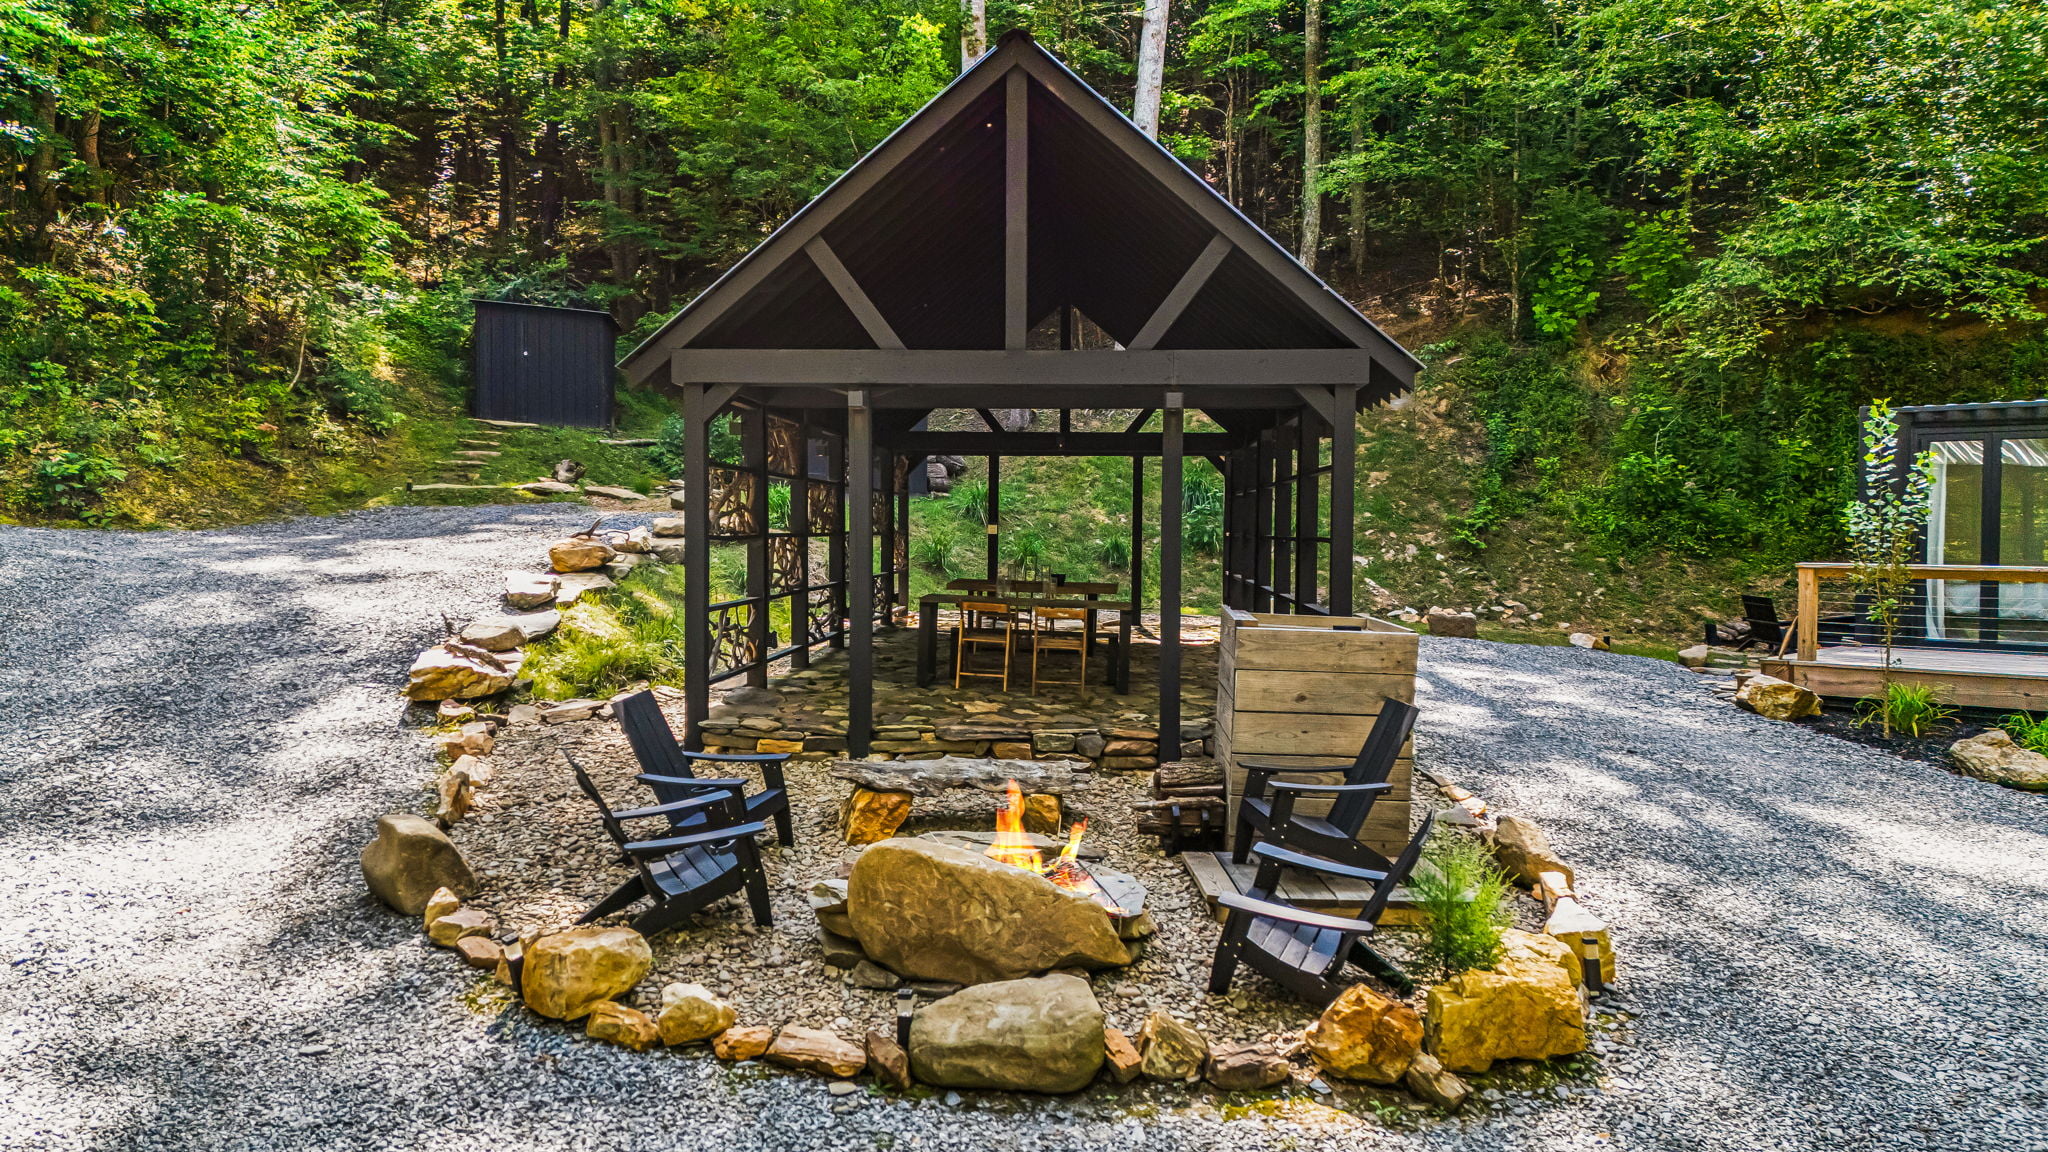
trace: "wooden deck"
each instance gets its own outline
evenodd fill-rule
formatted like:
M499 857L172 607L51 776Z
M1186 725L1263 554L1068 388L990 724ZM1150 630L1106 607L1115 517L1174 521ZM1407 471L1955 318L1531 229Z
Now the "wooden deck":
M1970 708L2034 710L2048 709L2048 655L1983 650L1910 648L1894 648L1892 677L1896 682L1937 685L1945 690L1946 703ZM1837 646L1818 649L1811 658L1775 657L1762 660L1762 672L1805 686L1828 700L1859 699L1877 694L1883 684L1883 649L1875 646Z
M1342 878L1310 875L1296 870L1284 870L1278 894L1280 899L1300 908L1337 915L1356 915L1371 895L1370 885ZM1210 908L1221 919L1218 898L1225 893L1240 894L1253 883L1256 867L1252 864L1233 864L1228 852L1187 852L1179 857ZM1418 916L1404 888L1397 888L1380 922L1386 927L1402 926L1418 922Z

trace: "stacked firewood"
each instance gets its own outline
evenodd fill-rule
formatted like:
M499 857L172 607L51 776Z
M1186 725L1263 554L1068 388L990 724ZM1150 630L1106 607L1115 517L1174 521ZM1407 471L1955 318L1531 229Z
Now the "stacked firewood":
M1212 846L1221 842L1226 826L1226 799L1223 769L1213 762L1172 761L1161 764L1152 774L1152 799L1133 803L1140 833L1160 836L1167 853L1175 853L1186 847Z

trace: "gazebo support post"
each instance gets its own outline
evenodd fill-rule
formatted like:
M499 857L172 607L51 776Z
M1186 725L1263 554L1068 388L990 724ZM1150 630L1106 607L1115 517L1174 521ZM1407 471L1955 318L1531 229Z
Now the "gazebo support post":
M1160 636L1159 671L1159 741L1162 752L1169 746L1178 747L1180 732L1182 558L1183 393L1167 392L1163 409L1163 448L1161 460L1160 515L1161 555L1159 576Z
M847 583L849 610L847 741L850 756L858 759L869 755L872 733L875 542L873 521L874 465L872 414L866 390L857 389L847 392L847 427L846 442L850 569Z
M1330 513L1329 608L1333 616L1349 616L1354 613L1355 549L1355 515L1354 511L1357 443L1355 420L1358 387L1354 384L1336 386L1334 410L1338 418L1332 433L1329 509Z
M1319 422L1310 409L1304 407L1297 413L1297 479L1295 491L1294 613L1307 613L1320 603L1318 574L1319 498L1318 486L1320 461Z
M746 672L746 682L752 687L765 687L767 683L767 654L771 649L769 592L770 586L769 499L768 494L767 437L768 409L757 406L742 411L742 463L751 483L748 496L749 514L753 529L746 542L746 595L751 602L747 628L749 645L755 655Z
M988 479L985 496L985 534L986 578L992 581L1000 579L1001 574L999 548L1000 536L1000 516L1001 456L992 455L987 458Z
M1145 559L1144 561L1145 457L1134 455L1131 460L1130 548L1129 566L1131 583L1130 596L1134 611L1143 612Z
M795 562L792 577L794 588L790 595L792 668L803 669L810 667L810 588L812 581L810 550L810 457L811 427L809 410L798 412L795 478L790 482L789 529L794 538Z

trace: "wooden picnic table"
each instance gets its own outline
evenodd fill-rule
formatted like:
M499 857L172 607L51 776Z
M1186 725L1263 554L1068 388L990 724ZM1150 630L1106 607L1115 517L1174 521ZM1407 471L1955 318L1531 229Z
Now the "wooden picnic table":
M964 602L999 603L1011 608L1047 607L1081 609L1088 613L1087 624L1091 644L1097 612L1115 612L1118 619L1116 636L1112 642L1105 680L1119 695L1130 691L1130 650L1132 629L1137 622L1136 606L1130 602L1075 598L1071 596L1039 595L1012 595L967 592L928 593L919 599L917 684L927 688L936 681L937 611L941 604L959 605Z

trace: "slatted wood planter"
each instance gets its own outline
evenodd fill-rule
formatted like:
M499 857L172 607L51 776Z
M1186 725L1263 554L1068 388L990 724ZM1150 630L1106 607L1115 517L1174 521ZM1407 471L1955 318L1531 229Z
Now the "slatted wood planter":
M1215 756L1226 768L1228 815L1232 829L1245 780L1236 758L1283 764L1348 763L1358 752L1371 729L1383 696L1412 703L1418 642L1414 631L1370 616L1332 617L1258 614L1227 608L1222 618ZM1374 805L1359 840L1392 857L1407 841L1413 744L1402 752L1388 780L1394 787ZM1317 816L1327 811L1330 802L1304 800L1296 810ZM1340 773L1304 778L1338 783Z

